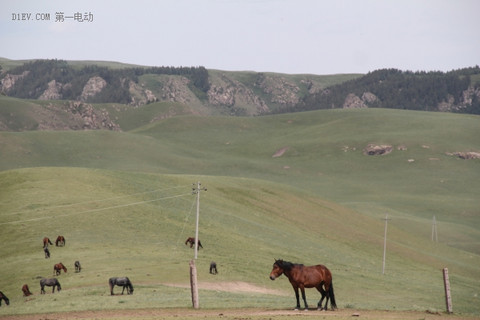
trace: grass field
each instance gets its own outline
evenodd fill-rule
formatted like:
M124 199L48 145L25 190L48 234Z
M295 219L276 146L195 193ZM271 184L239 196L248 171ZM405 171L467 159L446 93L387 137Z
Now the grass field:
M480 118L474 116L389 110L331 110L253 118L205 117L185 116L169 118L133 129L139 118L117 115L123 122L133 121L129 132L81 131L58 132L48 131L0 132L0 238L3 244L1 249L0 290L9 296L12 305L0 308L0 316L39 313L158 308L190 308L188 263L194 251L184 245L185 238L193 235L195 226L195 196L191 194L193 183L200 181L209 190L201 194L200 237L205 248L200 250L197 265L202 309L243 308L287 309L295 304L292 289L284 276L273 282L268 279L274 257L309 264L323 263L332 270L339 309L443 311L445 307L441 269L449 267L455 313L479 316L480 260L480 216L479 211L480 169L478 160L462 160L446 153L461 151L479 151ZM63 289L60 293L40 295L38 282L41 277L51 276L53 264L61 261L68 266L68 272L58 277ZM107 284L108 277L128 275L135 287L133 296L110 296ZM44 259L40 240L45 236L55 239L60 233L67 238L67 246L51 248L52 259ZM382 156L365 156L361 150L369 143L394 145L393 153ZM389 215L386 272L382 274L384 218ZM431 242L432 219L436 216L439 242ZM208 265L213 259L219 265L219 276L208 275ZM20 289L24 283L28 283L35 296L24 298ZM313 306L320 296L312 290L307 290L307 298ZM74 273L73 263L80 259L84 268L81 273ZM259 290L238 290L246 283ZM273 157L280 150L284 150L281 156Z

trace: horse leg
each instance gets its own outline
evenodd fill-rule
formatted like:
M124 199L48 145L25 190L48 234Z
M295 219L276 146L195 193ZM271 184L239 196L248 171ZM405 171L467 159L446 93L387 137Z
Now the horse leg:
M294 287L295 294L296 298L296 306L294 310L298 310L300 309L299 294L298 287Z
M332 301L334 301L334 297L331 296L333 288L331 283L330 285L329 285L325 287L326 293L326 299L325 306L325 310L328 310L328 303L330 299L331 301L331 309L333 312L334 308L332 304Z
M318 310L323 310L322 305L322 303L325 298L327 294L323 288L321 284L318 288L317 286L317 290L321 293L321 297L317 305Z
M308 310L308 306L305 293L305 289L302 285L300 288L301 289L302 297L304 302L305 310Z
M123 296L124 292L124 291L126 287L126 285L123 285L122 294ZM128 294L128 290L127 288L127 292Z

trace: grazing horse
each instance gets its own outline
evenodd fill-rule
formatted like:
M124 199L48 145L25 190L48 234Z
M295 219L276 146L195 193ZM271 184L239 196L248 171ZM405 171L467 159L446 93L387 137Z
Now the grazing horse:
M77 262L76 260L74 264L75 268L75 272L77 272L77 273L81 271L81 265L79 261L77 259Z
M41 294L45 294L44 286L52 286L52 293L56 292L55 291L55 287L57 287L57 292L61 291L61 286L59 282L56 278L52 278L46 279L47 278L42 278L40 281L41 290Z
M24 284L22 287L22 291L24 295L25 296L29 296L33 294L31 293L27 284Z
M48 244L53 245L53 244L48 237L44 237L43 242L43 246L44 248L49 246L48 245Z
M65 240L64 236L59 235L56 240L55 244L57 247L60 246L65 246Z
M331 273L328 268L323 265L305 266L302 264L296 264L281 260L275 260L272 270L270 274L270 279L274 280L283 274L288 278L295 292L297 304L295 310L300 309L299 294L299 288L301 291L306 311L308 307L305 294L305 288L311 288L315 287L321 294L322 296L318 303L318 310L322 310L322 303L325 297L326 299L324 310L327 310L328 301L331 301L331 310L337 309L334 293Z
M126 287L127 291L127 294L133 294L134 289L133 286L128 277L113 277L109 279L109 283L111 294L112 295L114 295L113 290L113 289L115 285L124 287L123 288L122 291L122 296Z
M213 260L210 264L210 274L215 274L219 273L217 271L217 266L215 262Z
M48 248L48 246L46 246L42 249L44 249L45 257L46 259L50 258L50 252Z
M53 275L57 275L57 276L61 274L61 272L62 268L64 272L67 273L67 268L63 265L64 264L60 262L60 263L54 265L53 270Z
M0 307L3 299L4 300L7 306L8 305L10 304L9 300L5 294L2 294L4 293L0 291Z
M190 248L192 248L195 244L195 238L193 237L189 237L188 239L187 237L187 241L186 239L185 245L190 244ZM201 243L200 239L198 239L198 245L197 249L202 248L203 248L203 247Z

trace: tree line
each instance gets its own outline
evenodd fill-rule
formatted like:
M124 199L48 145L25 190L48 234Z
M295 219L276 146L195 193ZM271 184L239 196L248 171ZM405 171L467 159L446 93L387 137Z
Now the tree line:
M468 113L480 114L480 102L477 95L473 94L471 104L465 105L463 93L471 86L475 89L480 88L480 83L472 81L471 76L480 74L480 67L476 67L461 69L449 72L421 72L401 71L397 69L382 69L371 72L362 77L329 87L315 94L306 95L300 104L292 108L282 110L282 112L305 110L342 108L346 97L352 93L360 97L367 91L373 94L378 98L366 104L370 107L404 109L411 110L438 111L439 104L443 102L449 102L456 106L464 105L452 111Z
M28 62L9 71L10 74L21 74L27 71L24 77L18 79L13 87L9 90L8 95L27 99L38 99L48 87L48 83L53 80L63 85L59 92L62 96L62 99L71 100L78 100L82 93L84 87L88 80L94 76L98 76L105 80L107 84L99 93L94 96L89 98L88 102L98 103L111 102L129 104L132 99L129 89L129 82L132 81L138 84L138 77L145 74L181 75L191 79L190 84L192 91L205 93L209 90L210 86L208 78L208 71L203 67L149 67L143 68L139 67L133 68L113 69L95 65L91 65L85 66L79 69L69 65L67 61L53 59L55 60L37 60Z

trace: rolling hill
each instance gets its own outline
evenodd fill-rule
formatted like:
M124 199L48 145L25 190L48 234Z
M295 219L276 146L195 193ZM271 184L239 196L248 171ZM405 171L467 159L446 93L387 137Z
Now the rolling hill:
M191 193L192 183L199 181L209 189L201 197L200 237L204 246L197 261L203 308L240 308L247 307L286 308L293 306L294 298L287 280L281 278L272 283L268 278L274 257L309 264L324 263L333 271L338 307L397 310L445 310L441 268L449 267L455 312L479 316L480 215L479 210L480 171L478 159L465 160L456 156L455 152L479 152L479 117L473 115L378 109L326 110L257 117L199 116L187 108L177 114L168 113L172 105L158 103L126 112L112 105L101 105L125 130L25 130L0 132L0 238L5 245L1 248L0 289L11 298L11 307L0 309L0 315L82 310L190 307L188 264L194 253L182 243L194 232L195 197ZM52 274L52 264L60 261L72 269L58 277L64 289L60 294L39 296L38 279ZM106 282L109 277L128 275L136 288L132 297L110 297ZM65 248L51 248L52 259L44 259L41 243L43 236L55 238L60 233L68 239ZM386 273L381 273L385 214L389 216ZM265 291L245 292L228 289L231 283L247 283ZM392 148L384 155L366 155L364 149L370 144ZM0 98L24 107L22 114L28 114L38 102ZM22 298L20 288L27 282L36 294L32 298ZM9 120L27 128L30 123L10 111L2 114L15 115ZM208 265L213 259L219 265L219 276L208 275ZM438 229L438 243L431 240L432 220L435 215ZM73 272L74 260L80 260L85 269L77 275ZM309 290L307 297L313 306L319 295ZM213 282L226 289L211 289Z

